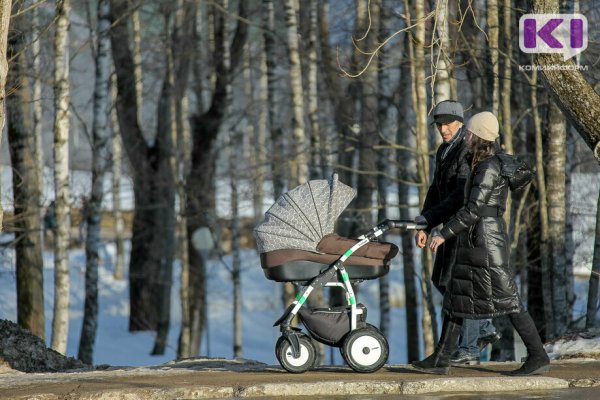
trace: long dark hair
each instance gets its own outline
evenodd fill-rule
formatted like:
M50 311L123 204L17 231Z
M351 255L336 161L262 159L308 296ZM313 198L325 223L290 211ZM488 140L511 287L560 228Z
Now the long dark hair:
M472 134L470 143L471 159L471 170L473 170L478 163L494 154L494 144L495 142L482 139L476 135Z

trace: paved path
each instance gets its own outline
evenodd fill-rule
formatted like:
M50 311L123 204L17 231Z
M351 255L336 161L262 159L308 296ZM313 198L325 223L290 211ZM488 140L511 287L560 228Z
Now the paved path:
M200 359L190 359L154 367L118 368L113 367L103 370L62 373L28 374L13 372L0 374L0 399L92 399L96 400L113 399L189 399L308 395L314 396L337 395L364 395L446 393L458 393L554 390L581 387L597 387L600 396L600 361L574 360L552 363L551 371L544 376L528 377L507 377L506 372L518 367L518 363L483 363L479 366L454 367L448 376L422 374L406 365L389 365L374 373L368 374L356 373L345 367L321 367L303 374L289 374L279 367L246 360Z

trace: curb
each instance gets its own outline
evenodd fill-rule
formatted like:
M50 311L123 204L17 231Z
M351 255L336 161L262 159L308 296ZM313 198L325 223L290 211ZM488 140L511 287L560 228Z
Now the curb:
M408 395L447 392L475 393L480 392L497 392L565 389L569 388L569 382L563 379L548 377L532 377L484 377L462 378L441 378L412 381L400 381L396 384L385 381L347 382L333 381L328 381L311 384L263 384L239 388L235 393L235 397L290 396L358 395L367 395L371 394L384 395L395 394Z

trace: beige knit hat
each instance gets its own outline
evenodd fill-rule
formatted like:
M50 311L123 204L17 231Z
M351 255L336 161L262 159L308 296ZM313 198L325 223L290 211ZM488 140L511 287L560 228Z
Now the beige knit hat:
M469 120L466 125L466 130L471 132L475 135L482 139L489 141L495 141L499 136L499 124L497 119L495 115L488 111L484 111L476 114L472 116Z

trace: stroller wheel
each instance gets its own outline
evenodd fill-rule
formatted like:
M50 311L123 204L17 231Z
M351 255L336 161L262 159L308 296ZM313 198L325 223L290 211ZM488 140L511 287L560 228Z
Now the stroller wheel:
M388 359L389 351L388 342L382 333L374 326L368 324L366 327L354 330L348 333L341 348L341 353L348 365L356 372L367 373L376 371L382 367Z
M291 345L287 338L281 336L278 340L276 346L276 355L277 359L283 368L289 372L294 373L302 373L313 367L316 361L316 349L312 341L308 336L302 334L298 336L300 348L299 357L294 357Z

